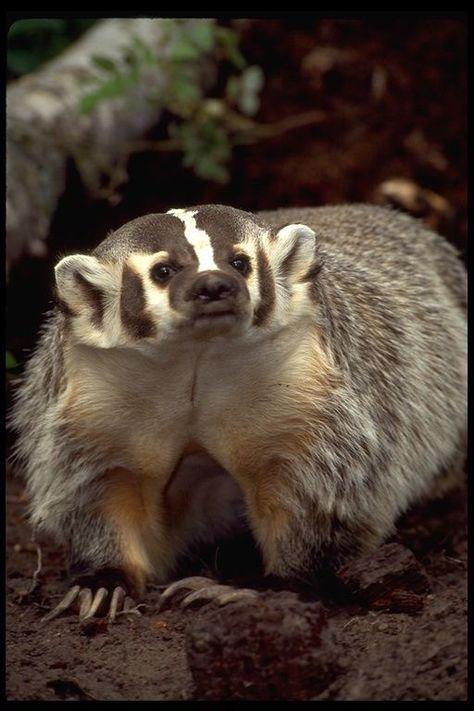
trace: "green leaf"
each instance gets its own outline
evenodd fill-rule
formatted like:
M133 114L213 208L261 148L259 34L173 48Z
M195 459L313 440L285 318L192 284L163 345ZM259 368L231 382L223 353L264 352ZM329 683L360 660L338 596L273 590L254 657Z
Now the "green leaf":
M181 38L175 42L175 44L171 47L169 56L171 60L175 62L186 61L197 59L200 55L199 49L189 40L186 38Z
M192 24L188 25L186 29L186 33L191 42L200 49L204 51L211 51L215 42L215 33L212 24L207 20L194 20Z
M100 96L98 91L94 91L81 97L79 104L79 109L82 114L87 114L92 112L95 108L97 104L100 100Z
M200 88L197 84L184 77L177 77L172 81L168 87L170 98L186 104L194 103L200 99L202 95Z
M16 360L12 354L8 351L6 351L6 370L10 370L14 369L18 367L18 364Z
M95 90L85 95L80 99L79 106L81 112L85 114L89 113L94 110L97 104L101 101L119 96L124 95L127 89L130 85L128 78L121 75L115 77L110 81L103 84Z
M110 72L116 72L117 68L115 62L109 58L104 56L98 55L92 55L91 60L97 67L105 71Z
M216 33L217 37L227 57L238 69L242 70L247 64L245 59L238 48L239 38L236 32L228 28L222 27L216 27Z
M124 56L124 59L127 66L126 70L129 79L131 83L138 83L140 79L140 73L144 63L140 56L138 51L131 45L127 50Z
M179 126L173 125L173 136L180 141L183 151L183 165L192 168L199 177L221 183L228 182L229 174L225 164L231 159L231 151L226 132L219 124L212 120L207 120L199 124L190 122L184 123Z
M156 56L148 44L144 42L141 38L137 36L132 36L132 46L135 48L137 57L138 58L145 63L151 64L156 62L157 57Z

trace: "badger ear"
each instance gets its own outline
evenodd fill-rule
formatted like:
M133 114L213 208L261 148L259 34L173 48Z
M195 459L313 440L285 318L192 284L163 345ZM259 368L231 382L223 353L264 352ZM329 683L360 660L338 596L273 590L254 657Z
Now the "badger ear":
M291 275L298 276L303 272L306 273L308 269L314 261L316 253L316 234L311 228L303 224L289 224L279 229L275 237L276 243L276 251L278 255L279 269L281 274L287 276Z
M62 259L55 268L56 290L60 304L75 315L81 314L89 310L93 322L97 325L102 321L105 300L105 296L115 288L115 281L113 272L96 258L91 256L77 254L69 256Z

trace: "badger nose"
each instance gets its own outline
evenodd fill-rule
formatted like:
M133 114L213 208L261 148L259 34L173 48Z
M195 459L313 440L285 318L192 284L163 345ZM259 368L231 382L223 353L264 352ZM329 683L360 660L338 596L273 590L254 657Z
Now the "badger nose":
M190 291L189 299L204 302L216 301L232 297L237 293L239 286L237 280L232 276L219 272L208 272L199 276L195 281Z

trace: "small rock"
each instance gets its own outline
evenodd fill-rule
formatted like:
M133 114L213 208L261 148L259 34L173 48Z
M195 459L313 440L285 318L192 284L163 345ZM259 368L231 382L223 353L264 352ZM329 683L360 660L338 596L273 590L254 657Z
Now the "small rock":
M186 643L188 660L195 684L195 698L210 700L298 700L309 699L328 687L341 671L335 660L335 649L327 632L325 610L320 602L304 603L293 593L281 592L265 592L255 600L233 603L194 623L187 634Z
M420 612L423 606L423 598L421 594L429 590L429 582L421 566L411 551L396 543L391 543L383 546L373 553L360 556L337 570L335 574L336 580L344 597L356 599L359 603L377 609L387 609L393 612L406 612L411 615Z
M403 613L411 615L420 614L423 610L424 604L424 600L423 596L407 590L399 589L394 589L388 593L385 597L378 598L372 601L370 608L380 610L386 610L393 613Z

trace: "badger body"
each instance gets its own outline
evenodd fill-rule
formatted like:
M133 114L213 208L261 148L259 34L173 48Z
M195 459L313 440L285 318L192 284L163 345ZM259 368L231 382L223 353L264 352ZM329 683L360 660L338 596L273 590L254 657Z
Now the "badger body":
M373 548L392 532L397 516L423 497L439 494L455 483L462 470L466 432L466 274L453 248L414 219L390 210L364 205L282 210L252 214L218 204L139 217L108 236L91 254L66 257L56 266L57 307L50 315L17 394L12 421L18 433L17 453L27 479L33 525L69 543L74 572L116 570L137 595L149 580L168 581L180 556L199 540L210 540L247 522L261 550L266 572L284 578L311 578L324 564L336 565L351 555Z

